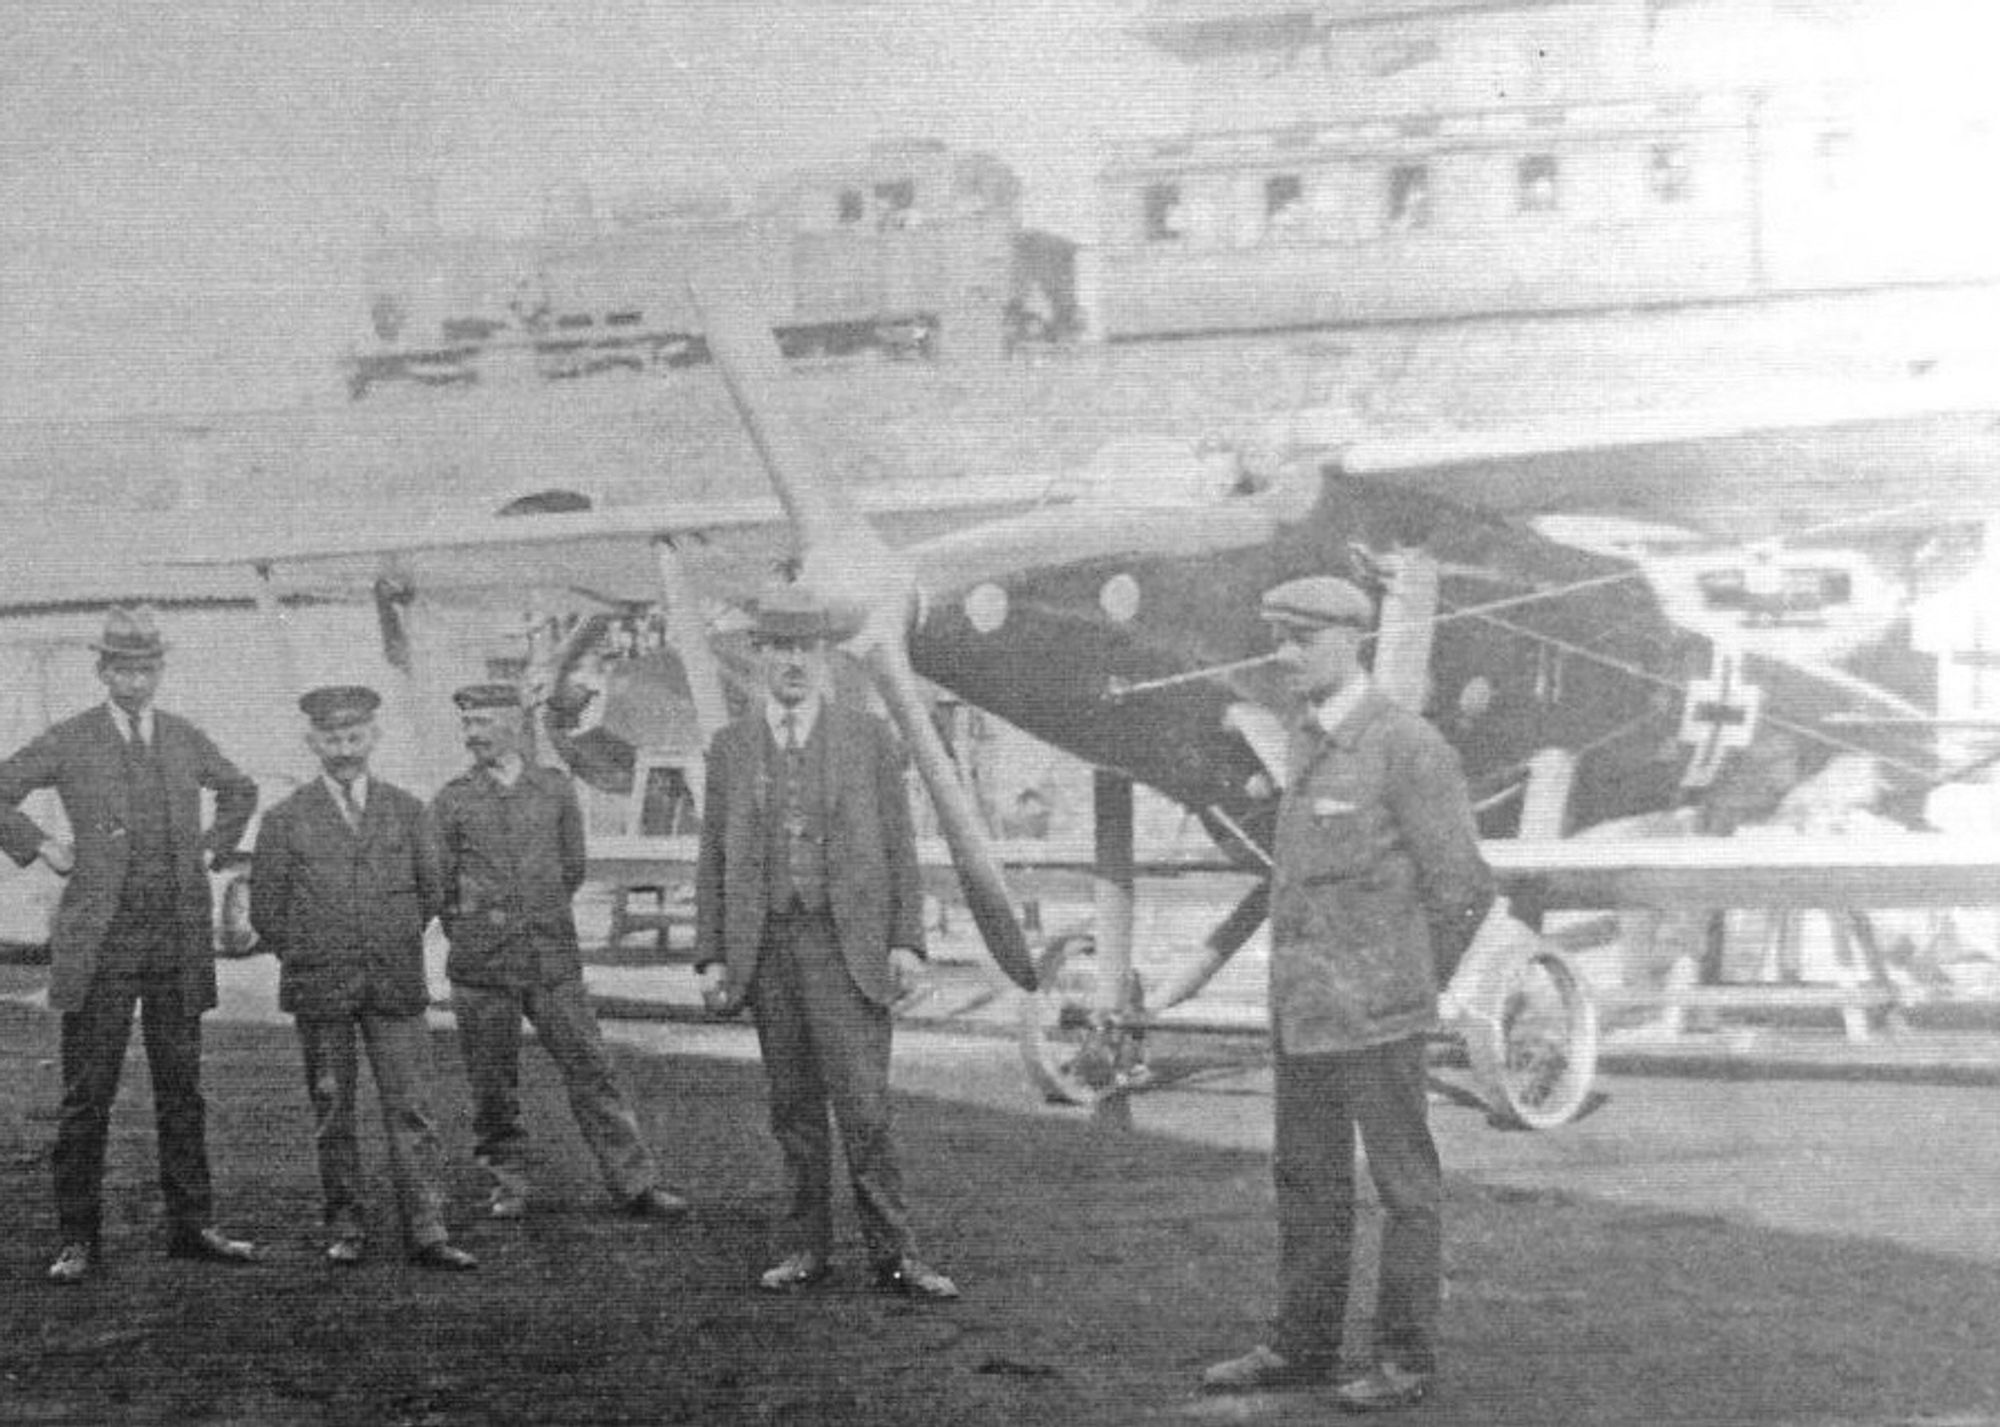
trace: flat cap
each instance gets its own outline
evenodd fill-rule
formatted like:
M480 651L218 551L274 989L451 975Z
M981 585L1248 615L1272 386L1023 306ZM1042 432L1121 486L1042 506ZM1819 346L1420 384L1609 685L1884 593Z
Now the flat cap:
M835 609L808 587L793 583L770 586L751 602L749 609L753 621L750 633L753 640L811 640L836 642L850 637L857 630L852 621L842 619Z
M1375 613L1372 603L1362 590L1348 581L1330 576L1298 578L1276 586L1262 596L1260 611L1266 621L1306 628L1341 626L1368 629L1374 626Z
M453 703L462 711L499 708L518 708L522 706L520 689L512 683L496 681L468 684L457 689L452 696Z
M157 626L154 612L150 606L141 605L133 607L115 606L108 611L103 633L99 639L91 642L90 648L104 657L142 660L163 659L168 646Z
M373 716L381 702L379 694L371 688L359 685L320 686L301 696L298 702L301 710L316 728L331 730L365 722Z

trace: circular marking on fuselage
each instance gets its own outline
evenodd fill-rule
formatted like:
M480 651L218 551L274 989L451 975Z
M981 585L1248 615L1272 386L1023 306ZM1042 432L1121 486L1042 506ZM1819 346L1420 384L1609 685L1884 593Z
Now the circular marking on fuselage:
M1129 623L1137 615L1141 602L1140 588L1135 578L1128 573L1121 573L1106 581L1100 591L1099 603L1105 614L1117 624Z
M1005 589L997 584L988 582L977 586L967 594L963 602L964 611L975 631L983 635L992 634L1004 624L1009 612L1009 601Z

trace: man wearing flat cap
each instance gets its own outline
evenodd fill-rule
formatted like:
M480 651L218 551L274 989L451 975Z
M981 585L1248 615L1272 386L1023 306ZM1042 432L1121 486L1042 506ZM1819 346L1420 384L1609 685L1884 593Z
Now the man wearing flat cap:
M1276 829L1270 915L1270 1003L1274 1040L1274 1174L1280 1235L1280 1301L1271 1342L1208 1369L1202 1383L1209 1392L1258 1391L1330 1380L1339 1370L1353 1249L1357 1131L1385 1215L1374 1323L1373 1366L1335 1388L1337 1406L1357 1412L1406 1408L1422 1400L1433 1382L1441 1279L1441 1172L1429 1125L1424 1045L1436 1023L1440 974L1455 966L1493 899L1492 878L1479 852L1472 808L1456 753L1431 726L1372 687L1360 655L1375 615L1364 591L1339 578L1311 576L1275 586L1261 600L1290 689L1299 701ZM1162 1007L1186 994L1179 984L1161 991Z
M586 871L582 814L569 776L528 762L525 715L518 688L505 682L465 685L453 695L474 766L442 787L431 807L442 859L443 925L450 942L447 969L459 1039L475 1102L475 1155L490 1176L489 1216L516 1221L527 1213L528 1175L518 1092L522 1022L528 1021L564 1079L573 1115L613 1195L626 1213L640 1218L677 1219L688 1211L687 1201L663 1188L655 1155L642 1136L637 1114L615 1078L584 988L572 902Z
M103 1174L109 1124L135 1008L140 1010L155 1109L159 1179L166 1203L170 1255L242 1263L254 1258L252 1246L215 1228L199 1074L202 1013L217 1003L209 867L232 855L255 809L258 789L191 722L153 707L167 648L149 608L113 608L93 649L108 701L59 723L0 765L0 847L21 867L39 858L66 880L51 932L50 1005L61 1013L62 1100L53 1159L56 1204L63 1244L48 1274L54 1283L79 1283L94 1269L100 1252ZM55 789L70 827L70 840L54 838L17 808L32 791ZM214 797L213 825L201 830L203 790Z
M440 860L421 800L370 774L369 759L379 738L377 692L363 685L316 687L298 701L308 721L306 744L320 764L320 774L267 812L259 829L252 871L250 917L262 945L280 960L279 1006L296 1018L322 1188L329 1262L348 1267L363 1261L366 1241L361 1212L362 1171L356 1128L359 1048L365 1045L379 1100L397 1206L410 1261L426 1269L465 1270L477 1267L472 1255L450 1243L443 1215L446 1192L442 1147L427 1100L432 1064L425 1013L430 1000L423 959L424 930L442 905Z
M697 964L709 1005L724 1012L748 1004L754 1016L769 1087L771 1125L785 1160L790 1195L783 1230L787 1255L759 1279L765 1291L804 1289L827 1276L831 1251L832 1121L839 1127L866 1249L879 1288L918 1297L956 1298L957 1286L918 1257L893 1140L889 1094L892 1006L916 990L923 953L920 884L900 751L880 719L836 704L828 695L828 641L850 634L823 603L799 586L781 586L757 601L753 634L768 694L763 707L719 730L708 755L697 878Z

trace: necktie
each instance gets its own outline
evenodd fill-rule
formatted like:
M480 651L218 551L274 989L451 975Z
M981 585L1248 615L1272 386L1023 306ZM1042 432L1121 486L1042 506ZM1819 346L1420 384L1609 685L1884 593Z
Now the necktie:
M136 713L127 713L130 735L130 744L135 751L145 752L147 747L140 715Z
M785 800L787 829L793 838L801 836L805 830L804 811L804 762L802 745L800 740L798 715L795 710L788 710L783 716L785 765Z
M355 787L352 783L339 783L342 812L350 828L358 830L362 820L363 810L357 798Z

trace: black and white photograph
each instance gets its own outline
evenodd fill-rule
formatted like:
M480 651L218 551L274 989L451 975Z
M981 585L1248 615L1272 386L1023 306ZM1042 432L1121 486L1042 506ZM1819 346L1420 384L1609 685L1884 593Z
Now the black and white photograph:
M1466 1427L2000 1427L2000 86L2000 15L1971 0L270 0L56 0L0 6L0 1286L0 1422L75 1427L980 1427L1403 1422Z

